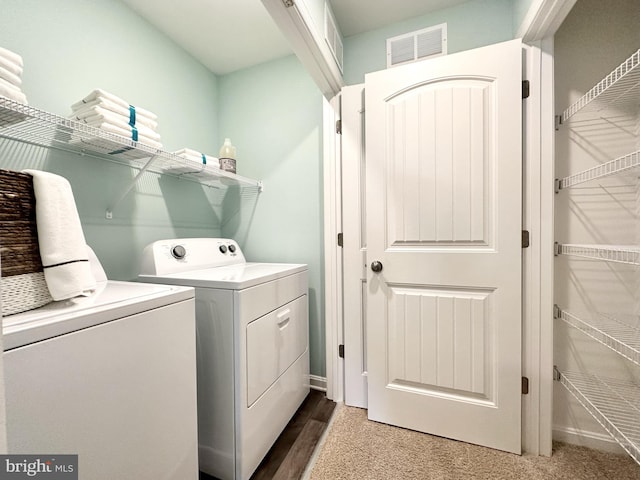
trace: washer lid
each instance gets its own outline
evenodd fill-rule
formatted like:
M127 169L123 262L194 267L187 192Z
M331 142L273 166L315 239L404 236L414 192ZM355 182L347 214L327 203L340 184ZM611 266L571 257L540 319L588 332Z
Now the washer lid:
M37 309L9 316L3 318L4 350L7 350L121 318L195 297L193 288L174 286L115 281L100 282L95 293L87 297L78 297L64 301L54 302Z
M159 276L143 275L138 276L141 281L150 281L175 285L185 285L193 287L238 290L248 288L266 282L307 270L307 264L252 263L226 266L181 272Z

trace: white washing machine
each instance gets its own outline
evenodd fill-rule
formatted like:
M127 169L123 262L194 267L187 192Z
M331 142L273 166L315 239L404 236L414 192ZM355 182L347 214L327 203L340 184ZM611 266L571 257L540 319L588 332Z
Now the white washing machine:
M198 478L194 290L190 288L130 282L107 281L105 276L92 296L51 303L41 308L3 318L4 358L8 454L77 454L79 478L98 480L128 479L135 480L181 480Z
M223 480L249 478L309 392L307 265L301 264L247 263L236 241L227 239L205 238L159 240L144 249L139 280L195 287L197 335L199 457L200 470Z

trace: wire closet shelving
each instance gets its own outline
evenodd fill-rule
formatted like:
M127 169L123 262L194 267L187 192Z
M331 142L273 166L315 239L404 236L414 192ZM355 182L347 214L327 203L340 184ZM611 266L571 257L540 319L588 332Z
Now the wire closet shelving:
M635 461L640 465L640 385L623 380L606 378L591 374L565 371L555 366L554 376L606 430ZM558 118L558 126L584 118L599 121L606 118L612 107L637 115L640 110L640 48L567 109ZM604 345L635 365L640 366L640 317L600 312L578 314L564 310L556 305L554 309L554 317ZM619 263L635 266L640 266L640 245L593 245L556 242L554 253L600 261ZM617 174L635 174L640 164L640 144L636 142L636 147L633 151L596 166L556 180L556 193L583 183Z

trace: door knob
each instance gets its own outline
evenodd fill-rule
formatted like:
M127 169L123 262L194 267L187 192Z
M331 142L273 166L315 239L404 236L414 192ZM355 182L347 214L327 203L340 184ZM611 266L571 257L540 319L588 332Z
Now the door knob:
M371 264L371 268L373 272L377 273L381 272L383 268L383 264L379 261L373 261Z

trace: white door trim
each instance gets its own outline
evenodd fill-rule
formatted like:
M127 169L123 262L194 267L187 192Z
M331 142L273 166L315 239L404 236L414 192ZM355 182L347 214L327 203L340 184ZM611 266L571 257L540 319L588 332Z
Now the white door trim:
M522 38L525 43L532 43L554 35L557 30L575 4L577 0L534 0L517 31L515 38Z
M554 138L553 133L553 73L552 40L545 40L528 47L524 78L530 81L530 96L523 104L524 126L523 229L530 231L530 247L524 250L523 265L523 375L529 379L529 393L522 396L523 414L523 451L531 454L550 456L552 435L553 343L553 221Z
M327 398L342 403L344 396L344 367L342 359L338 355L338 346L343 343L343 329L342 306L343 302L342 287L342 252L337 243L337 237L341 230L342 220L341 216L342 200L340 188L341 184L341 148L339 137L336 133L336 121L339 117L340 107L340 96L335 96L329 101L323 97L323 147L324 193L324 248L325 288L325 347L326 369L326 388Z

